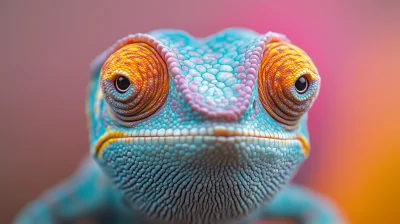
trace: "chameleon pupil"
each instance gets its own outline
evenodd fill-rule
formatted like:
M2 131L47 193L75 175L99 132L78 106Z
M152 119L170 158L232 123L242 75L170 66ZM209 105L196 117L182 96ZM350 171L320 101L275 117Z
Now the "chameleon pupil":
M130 81L125 77L123 76L121 76L117 78L115 84L117 90L121 93L126 92L130 85Z
M306 92L308 87L308 80L303 76L301 76L295 83L295 87L298 93L302 94Z

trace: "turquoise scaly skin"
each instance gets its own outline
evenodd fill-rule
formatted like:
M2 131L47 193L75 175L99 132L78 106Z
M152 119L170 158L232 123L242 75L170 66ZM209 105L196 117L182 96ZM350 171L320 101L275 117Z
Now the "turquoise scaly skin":
M292 219L301 223L344 223L339 214L328 200L301 187L287 184L305 159L309 140L306 123L307 115L303 115L295 128L288 128L273 118L263 107L260 101L257 84L257 76L265 45L271 40L288 41L285 36L270 32L264 35L243 29L228 29L203 39L197 39L182 31L168 30L159 30L144 34L131 35L120 40L96 59L92 66L93 73L87 101L87 113L89 121L91 158L87 158L79 170L69 180L50 190L28 205L17 217L15 224L40 223L73 223L78 220L93 220L97 223L251 223L262 219L277 218ZM147 43L156 50L166 63L169 75L169 87L167 100L157 112L142 120L131 122L123 122L114 116L111 104L107 102L100 84L100 71L107 58L119 48L133 42Z

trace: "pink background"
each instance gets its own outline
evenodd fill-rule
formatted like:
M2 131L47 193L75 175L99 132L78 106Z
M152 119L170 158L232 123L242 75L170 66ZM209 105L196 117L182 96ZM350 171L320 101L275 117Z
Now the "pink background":
M89 77L89 64L94 57L118 39L130 33L145 32L159 28L177 28L186 30L197 36L205 36L228 27L247 27L262 33L273 31L286 34L294 43L307 51L319 69L322 79L322 87L319 98L312 109L309 122L312 141L311 156L301 169L295 181L334 198L352 223L395 223L399 221L400 157L400 89L399 59L400 41L400 1L332 1L265 1L261 0L191 1L85 1L0 1L0 69L1 79L0 98L1 102L0 123L0 167L0 211L0 223L9 223L22 206L41 192L69 175L88 151L88 141L84 109L86 90Z

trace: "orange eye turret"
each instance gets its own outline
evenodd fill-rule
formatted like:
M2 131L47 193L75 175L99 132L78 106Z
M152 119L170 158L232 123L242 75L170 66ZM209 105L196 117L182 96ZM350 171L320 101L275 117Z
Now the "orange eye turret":
M260 101L267 112L276 120L290 129L295 127L302 115L308 111L318 94L320 83L320 78L317 69L311 60L305 52L292 44L277 41L268 43L265 48L263 58L259 69L258 80Z
M161 57L152 47L145 43L133 43L125 46L114 52L106 61L101 70L100 84L106 101L120 120L128 122L141 120L154 114L165 102L167 98L169 85L168 83L169 77L167 67Z

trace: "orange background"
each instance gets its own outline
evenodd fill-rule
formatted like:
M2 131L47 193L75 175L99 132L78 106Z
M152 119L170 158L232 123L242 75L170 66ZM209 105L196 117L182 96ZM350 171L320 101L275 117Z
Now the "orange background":
M259 0L179 1L15 1L0 1L0 73L1 77L0 100L0 151L0 182L0 223L9 223L22 206L41 192L69 175L88 151L88 141L84 108L86 88L89 78L89 64L94 57L118 39L130 33L145 32L159 28L177 28L186 30L197 36L205 36L225 28L235 26L250 28L262 33L269 31L284 33L297 45L306 50L313 59L322 77L322 85L320 96L310 113L309 123L312 141L311 156L303 166L295 181L332 197L352 223L400 223L399 213L400 165L400 55L400 1L344 1L265 1Z

